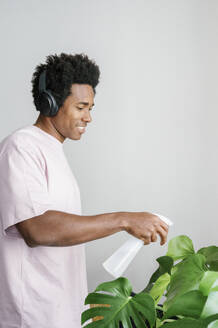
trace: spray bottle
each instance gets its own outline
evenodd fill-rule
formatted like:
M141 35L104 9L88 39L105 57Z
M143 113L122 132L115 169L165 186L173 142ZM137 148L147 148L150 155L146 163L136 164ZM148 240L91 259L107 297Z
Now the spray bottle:
M120 277L127 268L128 266L141 248L144 244L145 243L141 240L133 236L132 236L117 250L103 263L103 267L113 276L116 278ZM157 216L170 227L173 224L169 219L163 216L158 214L153 214Z

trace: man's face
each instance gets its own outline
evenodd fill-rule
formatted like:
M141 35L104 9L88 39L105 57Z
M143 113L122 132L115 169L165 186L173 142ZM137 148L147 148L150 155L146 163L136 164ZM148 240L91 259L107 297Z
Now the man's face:
M66 99L63 105L59 109L57 115L52 118L52 122L55 127L62 136L63 138L67 138L75 140L80 140L81 136L85 132L87 124L91 122L91 118L90 111L94 105L94 93L93 89L90 85L84 84L73 84L71 88L71 93Z

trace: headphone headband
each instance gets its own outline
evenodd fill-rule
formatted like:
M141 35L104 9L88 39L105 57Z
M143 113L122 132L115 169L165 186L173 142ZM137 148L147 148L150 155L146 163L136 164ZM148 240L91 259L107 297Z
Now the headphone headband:
M40 74L39 81L39 91L41 92L46 91L46 70L45 70Z

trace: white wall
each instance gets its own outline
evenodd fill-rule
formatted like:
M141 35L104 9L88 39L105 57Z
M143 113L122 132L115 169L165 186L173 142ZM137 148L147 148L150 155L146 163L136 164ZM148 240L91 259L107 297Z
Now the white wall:
M18 127L33 123L38 118L32 102L30 80L35 66L49 54L65 52L70 53L84 52L96 60L101 69L101 82L97 89L96 106L93 112L93 122L80 142L66 141L64 146L72 168L80 184L84 214L91 214L123 210L140 211L146 210L159 212L173 220L175 224L169 234L169 238L182 234L188 234L193 240L196 248L207 245L218 244L217 229L218 194L217 190L218 178L217 168L218 160L217 150L218 138L217 126L218 46L218 2L214 0L134 0L107 0L22 1L2 0L0 4L0 24L1 48L0 65L1 103L0 140ZM129 236L125 233L121 233L87 244L87 263L89 286L90 292L101 282L112 279L102 268L101 263ZM143 248L124 275L132 282L134 291L141 290L156 267L155 258L165 254L166 247L160 247L157 243Z

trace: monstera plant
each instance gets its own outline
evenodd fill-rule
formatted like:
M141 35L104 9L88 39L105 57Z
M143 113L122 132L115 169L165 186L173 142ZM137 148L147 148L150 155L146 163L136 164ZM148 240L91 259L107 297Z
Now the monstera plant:
M131 328L135 327L140 328L157 328L161 327L168 328L218 328L218 247L214 246L205 247L195 252L192 241L189 237L183 235L173 238L168 244L168 250L166 255L157 259L159 266L150 279L145 289L138 294L134 294L130 283L127 278L121 277L112 281L100 284L93 293L91 293L86 297L85 304L90 304L91 308L82 313L81 323L83 328Z

